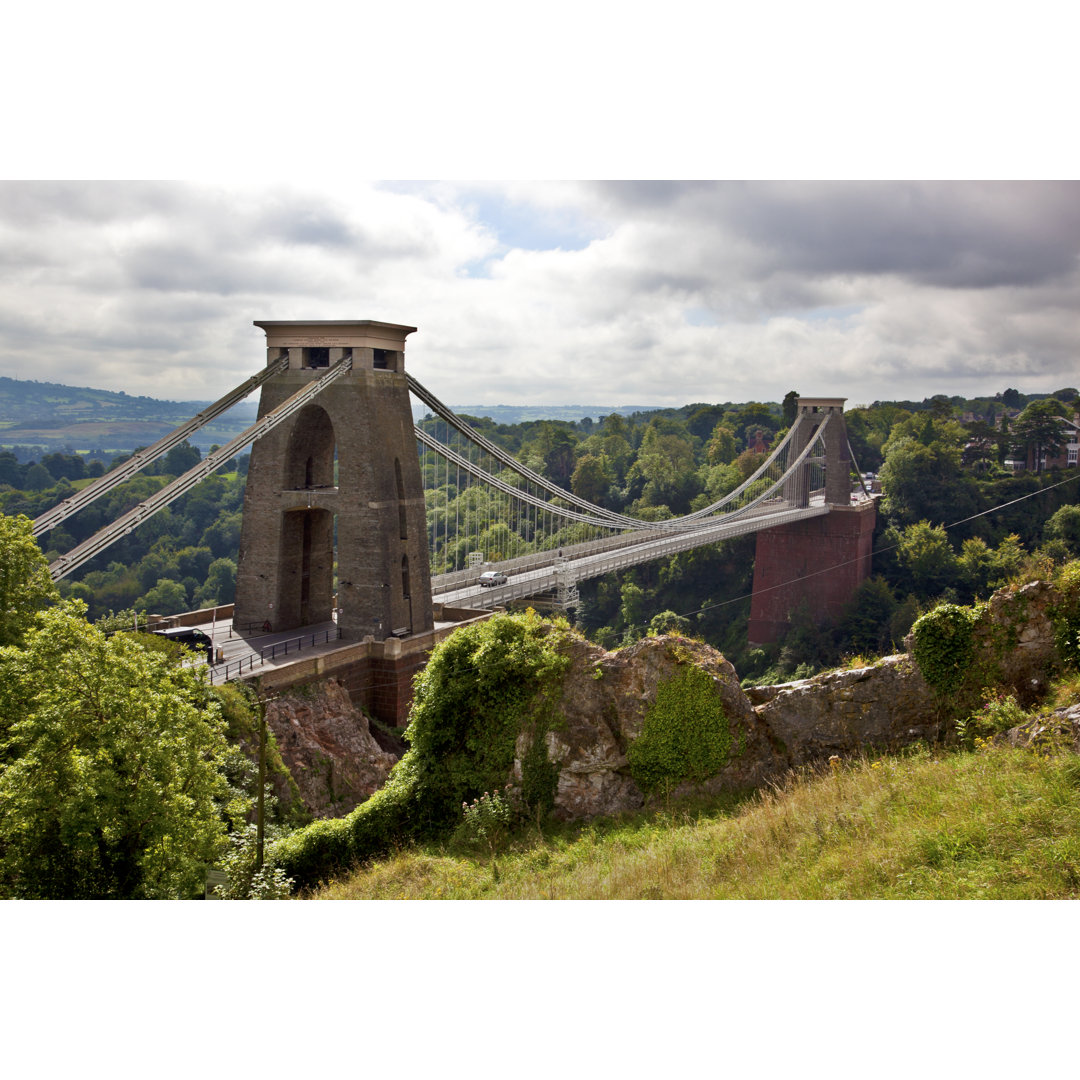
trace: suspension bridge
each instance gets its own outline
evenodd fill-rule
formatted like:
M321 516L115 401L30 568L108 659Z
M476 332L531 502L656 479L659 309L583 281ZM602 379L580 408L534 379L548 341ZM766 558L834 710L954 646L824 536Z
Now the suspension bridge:
M404 341L415 327L363 320L324 322L256 322L267 334L267 365L177 429L34 520L34 534L45 535L256 390L261 391L258 419L237 437L50 565L53 579L65 578L250 446L233 624L287 630L335 620L346 641L404 639L433 630L433 605L479 611L529 599L569 608L577 601L577 585L587 579L746 533L759 534L751 631L766 641L783 627L796 581L825 577L807 587L822 606L846 597L868 573L873 504L868 491L852 489L853 464L844 426L842 398L799 398L794 424L740 486L690 514L654 521L617 513L562 488L477 431L404 370ZM413 422L413 400L427 413L419 425ZM821 559L850 567L831 575Z

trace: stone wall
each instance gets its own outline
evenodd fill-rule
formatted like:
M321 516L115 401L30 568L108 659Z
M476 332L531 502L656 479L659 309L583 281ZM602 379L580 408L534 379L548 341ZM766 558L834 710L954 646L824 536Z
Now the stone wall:
M263 668L248 680L262 697L284 692L290 688L333 678L341 682L349 694L352 704L391 727L404 725L411 704L413 678L425 665L435 645L453 632L457 625L491 618L492 612L463 609L447 609L439 613L446 618L460 618L460 622L406 638L393 638L382 641L367 640L277 666Z

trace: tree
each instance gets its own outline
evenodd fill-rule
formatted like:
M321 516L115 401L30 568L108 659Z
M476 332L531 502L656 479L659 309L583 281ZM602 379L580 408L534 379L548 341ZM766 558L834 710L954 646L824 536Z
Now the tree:
M172 448L151 468L155 474L179 476L200 463L202 459L200 450L188 441L184 442Z
M627 633L632 634L632 641L641 636L640 629L644 622L646 597L643 588L631 581L623 585L621 591L621 603L619 613L621 625Z
M718 423L713 430L712 435L706 447L706 460L709 465L726 465L733 461L739 453L733 432L730 427L722 423Z
M0 515L0 646L20 644L25 633L43 609L58 600L58 592L52 581L47 563L33 536L31 520L22 515L14 517Z
M953 583L957 573L957 559L943 527L930 525L926 520L908 526L901 535L896 559L909 576L911 591L922 597L936 596Z
M1074 504L1069 504L1059 508L1046 523L1045 534L1048 538L1063 540L1073 555L1080 554L1080 505Z
M961 553L957 565L962 579L971 598L985 595L993 569L993 554L984 540L980 537L972 537L963 541Z
M634 448L621 433L615 432L603 436L601 443L602 455L614 473L615 483L622 484L625 480L627 471L630 467L634 458Z
M992 553L991 569L988 584L990 588L996 589L1004 586L1020 573L1025 557L1025 551L1018 535L1014 533L1006 536Z
M205 582L195 593L195 601L198 608L233 603L235 593L237 564L229 558L220 558L211 563ZM499 553L503 557L509 557L505 550Z
M542 421L539 426L536 442L543 461L543 470L546 476L560 486L565 488L569 486L574 467L574 450L578 440L567 425L551 421Z
M897 601L887 582L881 576L874 576L861 583L846 608L840 624L840 631L844 644L857 652L879 654L890 646L890 620L897 609Z
M648 636L654 636L672 633L687 633L691 627L690 620L669 609L660 612L652 617L648 626Z
M922 519L935 521L958 520L978 510L975 480L961 470L959 448L935 439L927 446L910 436L905 435L898 438L891 438L885 449L886 456L880 474L884 494L883 507L887 515L899 524L911 524Z
M242 519L242 514L237 511L230 513L224 513L219 517L205 530L200 539L200 545L209 547L215 558L234 557L238 551Z
M982 471L999 458L1000 433L993 423L982 420L975 420L964 425L968 435L968 440L962 451L962 462L964 466Z
M8 450L0 451L0 484L6 484L17 488L22 486L23 471L15 454Z
M580 497L595 504L600 503L614 480L605 458L586 453L579 460L574 470L571 482L571 491Z
M694 449L689 437L661 433L660 426L650 421L640 447L637 459L627 476L631 482L642 482L642 494L645 504L653 506L667 505L676 513L684 513L689 507L690 500L697 491L697 479L694 469Z
M932 397L930 401L930 413L936 419L949 419L952 415L952 406L949 398L945 395L938 394Z
M171 614L184 610L187 604L187 592L182 584L174 580L166 578L160 578L154 586L135 602L136 608L158 614Z
M1012 425L1012 443L1014 451L1033 460L1035 471L1041 473L1044 458L1049 458L1061 453L1066 441L1061 420L1066 408L1058 401L1052 398L1030 403Z
M46 467L39 463L34 463L28 469L23 483L26 489L32 491L42 491L53 486L55 479Z
M0 648L0 895L16 898L186 898L199 892L206 867L213 863L226 842L222 811L237 822L247 810L247 802L229 786L224 771L229 752L221 710L199 673L165 654L141 646L137 635L117 634L110 638L85 622L83 605L75 600L41 615L40 625L27 631L25 648Z
M737 432L755 432L759 429L768 432L770 436L780 427L780 418L774 415L767 405L759 402L749 402L738 409L730 419L730 426Z
M790 428L796 418L798 402L800 395L797 390L791 390L785 396L782 403L782 408L783 426Z

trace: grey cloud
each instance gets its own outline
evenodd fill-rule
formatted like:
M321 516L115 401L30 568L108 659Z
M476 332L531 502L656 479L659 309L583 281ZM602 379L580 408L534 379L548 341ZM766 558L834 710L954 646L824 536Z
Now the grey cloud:
M782 255L786 268L814 273L895 274L923 283L953 288L990 288L1004 285L1035 284L1069 271L1075 264L1080 241L1080 185L1062 184L874 184L766 189L772 197L746 200L738 223L754 241L774 246Z
M285 293L296 290L299 284L297 271L286 262L258 257L258 253L249 250L221 251L212 246L195 246L179 237L169 242L153 242L140 245L121 259L132 287L165 291L188 291L226 295L255 292L270 293Z
M913 281L950 288L990 288L1013 284L1040 284L1074 268L1080 248L1080 183L1066 182L778 183L605 184L593 189L597 197L620 214L642 213L680 230L693 229L723 250L725 236L750 242L754 257L741 268L763 279L779 269L814 275L897 275Z

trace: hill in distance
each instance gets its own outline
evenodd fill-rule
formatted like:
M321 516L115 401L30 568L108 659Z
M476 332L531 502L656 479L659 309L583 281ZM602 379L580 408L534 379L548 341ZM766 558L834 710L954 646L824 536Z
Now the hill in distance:
M53 450L69 447L75 450L129 451L156 441L209 405L210 401L172 401L111 391L46 382L0 377L0 447L23 445ZM455 412L508 424L544 419L575 421L587 417L603 417L615 412L626 415L653 409L658 406L534 405L470 405L452 406ZM224 445L256 419L258 395L253 395L193 434L190 441L205 453L213 444ZM427 410L418 404L413 410L419 419Z
M663 406L651 405L625 405L621 406L599 405L571 405L532 404L528 405L454 405L450 406L457 414L478 417L486 417L498 424L515 424L529 421L544 420L578 421L587 417L598 419L617 413L624 415L657 410Z
M0 446L31 445L53 450L68 447L78 450L129 451L157 440L210 404L206 401L177 402L84 387L0 377ZM194 434L190 441L204 451L214 444L224 444L237 435L255 419L258 400L253 397L235 406Z

